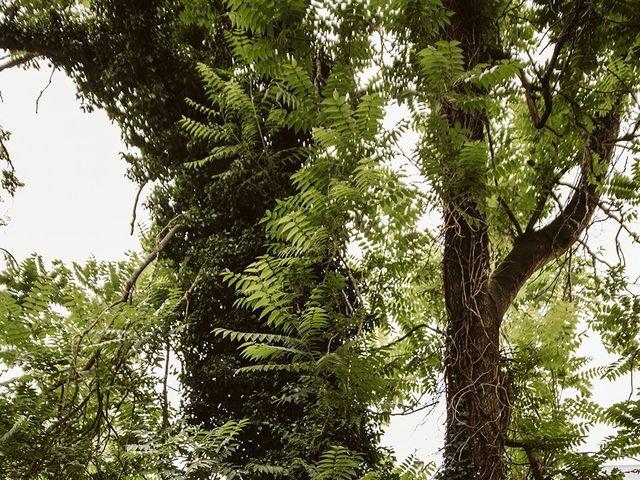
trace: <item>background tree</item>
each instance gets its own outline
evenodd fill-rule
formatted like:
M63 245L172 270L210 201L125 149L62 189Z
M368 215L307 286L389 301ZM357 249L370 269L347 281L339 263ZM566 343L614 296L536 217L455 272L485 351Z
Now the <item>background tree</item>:
M212 334L215 327L255 330L262 327L254 316L233 307L234 293L219 277L224 268L240 270L264 251L264 233L256 224L276 198L290 191L289 175L301 165L299 157L277 153L296 147L308 137L308 132L294 131L294 125L273 137L273 154L267 159L236 152L193 170L183 166L206 155L209 144L189 142L187 134L176 122L185 115L203 120L202 112L187 105L185 98L204 102L204 89L194 64L200 60L222 69L231 65L231 53L223 33L231 31L225 5L212 2L108 2L76 3L9 2L2 6L1 47L16 51L14 65L41 55L74 78L87 108L102 107L122 128L124 140L141 155L126 154L131 176L142 185L154 181L157 186L149 201L156 224L161 228L179 215L185 227L162 253L180 265L178 276L189 296L178 347L184 363L183 384L187 391L186 412L193 421L212 428L222 425L230 419L253 418L254 422L247 425L234 459L242 463L264 456L266 462L279 459L287 449L282 440L294 420L305 413L296 407L274 407L273 399L290 380L286 373L268 377L252 374L236 375L236 369L248 363L238 354L237 346ZM320 84L330 68L331 58L322 52L321 40L303 24L294 27L288 35L300 34L304 38L292 41L305 48L297 53ZM302 10L292 3L292 13L282 10L281 26L294 25ZM370 440L357 433L349 445L364 452ZM263 80L255 77L247 84L258 91ZM229 123L230 130L239 128Z

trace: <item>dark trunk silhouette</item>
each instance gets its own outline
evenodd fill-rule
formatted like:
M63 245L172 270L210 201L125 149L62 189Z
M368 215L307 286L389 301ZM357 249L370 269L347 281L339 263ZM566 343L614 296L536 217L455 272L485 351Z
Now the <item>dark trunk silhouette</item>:
M586 140L586 147L577 163L581 164L581 175L566 206L554 219L539 229L535 229L539 212L534 212L525 230L518 227L512 251L491 271L491 245L486 220L483 215L482 197L464 187L448 189L444 201L444 284L447 318L445 369L447 414L443 479L497 480L505 478L504 445L525 449L535 478L543 478L540 467L527 443L508 439L511 395L506 373L501 366L500 345L501 325L505 314L518 292L533 273L564 253L574 244L587 226L598 204L600 193L597 187L605 175L612 156L619 127L619 117L615 109L601 117L599 123ZM463 50L467 70L480 63L490 64L501 57L490 1L453 0L445 3L453 14L451 23L445 33L447 40L457 41ZM446 104L442 109L452 128L464 128L469 141L485 140L486 112L464 110ZM542 128L551 111L550 94L544 90L544 83L549 77L542 78L545 111L539 116L534 102L527 101L535 128ZM565 28L557 39L555 56L575 28L575 15L568 14ZM477 178L478 185L485 183L485 179ZM551 58L551 69L556 60Z

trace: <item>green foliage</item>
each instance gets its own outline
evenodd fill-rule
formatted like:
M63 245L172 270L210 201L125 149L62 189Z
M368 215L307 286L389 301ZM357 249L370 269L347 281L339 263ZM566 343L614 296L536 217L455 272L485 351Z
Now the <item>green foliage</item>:
M424 78L427 83L426 91L442 93L452 89L459 80L461 80L465 71L463 52L457 41L438 41L433 46L429 46L419 52L420 60L420 65Z
M606 276L600 278L589 293L599 300L591 306L590 326L600 335L607 350L616 356L617 360L608 365L602 375L609 380L617 380L625 376L633 376L635 362L640 347L639 343L640 337L639 333L640 323L638 316L640 312L640 304L636 295L632 293L633 289L620 266L609 271ZM608 424L618 427L617 434L607 439L602 448L603 453L611 458L634 457L639 450L637 419L638 402L634 397L633 385L627 399L618 402L605 410L604 416Z
M286 374L286 383L275 387L271 402L284 418L296 426L279 437L285 451L266 456L264 464L256 455L249 462L256 474L267 464L289 477L307 476L326 447L339 442L363 455L363 468L373 468L384 456L374 448L378 433L368 410L373 392L380 397L385 389L375 368L383 359L377 355L362 356L363 341L377 321L359 305L365 300L356 277L362 276L347 252L355 231L351 223L363 223L365 214L373 232L377 216L393 214L397 204L410 205L415 193L398 184L398 197L386 200L384 187L398 182L393 174L370 156L377 139L384 101L379 95L360 93L351 69L328 57L326 67L317 67L298 52L299 58L282 55L256 58L255 45L286 45L287 29L276 35L262 17L270 5L233 3L233 21L238 30L228 37L238 64L233 74L200 65L210 106L193 105L196 110L209 116L208 124L185 119L181 123L197 141L209 144L210 155L185 167L202 169L231 158L230 166L220 175L228 178L252 165L280 165L285 161L304 166L291 177L296 194L278 200L261 221L266 234L267 250L240 275L227 271L224 279L241 294L233 306L250 310L261 322L255 332L232 330L225 326L213 329L220 337L242 342L239 349L249 365L239 367L237 375ZM278 137L293 134L302 140L286 149L278 148ZM327 47L339 53L342 43L356 44L357 35ZM353 21L351 12L336 17L337 23ZM278 24L280 13L274 11L273 23ZM416 216L408 214L408 223Z
M435 464L426 464L413 456L409 456L397 467L394 473L399 474L399 480L426 480L431 479L435 469Z
M168 364L174 335L169 324L182 299L171 270L158 263L138 281L134 301L127 303L120 300L125 281L137 262L137 258L118 264L91 262L84 266L74 265L72 270L57 262L48 270L37 256L3 271L0 295L0 359L4 378L0 386L0 404L4 412L0 424L0 472L7 478L56 478L82 479L111 477L140 479L159 474L164 478L230 478L242 469L233 463L233 457L239 447L238 439L249 420L230 421L211 431L187 425L175 416L174 407L166 395Z
M514 416L511 422L511 437L536 442L542 446L549 473L553 472L554 478L573 478L569 472L574 471L597 479L591 469L601 463L603 459L591 461L587 458L574 454L572 450L584 442L589 430L593 425L603 421L602 409L591 400L591 382L600 375L598 370L588 370L589 359L578 355L581 339L578 332L579 318L576 306L557 299L544 314L540 314L540 307L531 307L522 313L523 318L509 318L513 327L506 331L513 350L508 361L514 362L511 369L513 394L517 403L513 406ZM524 453L513 454L525 458Z
M393 263L397 274L410 269L408 257L425 246L415 228L419 215L417 191L404 185L384 164L387 153L379 150L384 101L380 94L363 92L338 62L320 85L310 74L304 59L270 56L268 66L239 38L263 32L262 42L273 42L267 29L244 3L235 5L234 21L240 30L231 40L239 65L234 75L200 66L212 106L194 108L218 117L222 125L215 127L185 119L182 124L198 140L212 143L211 155L188 167L204 167L210 162L221 161L225 151L237 156L226 175L248 162L276 162L281 154L304 161L302 168L291 177L296 190L292 196L280 199L261 221L267 237L267 252L238 274L228 270L224 278L240 295L234 306L252 311L264 324L259 331L239 331L221 327L213 330L221 337L238 342L243 356L253 364L238 368L238 375L288 372L289 381L274 398L277 405L291 405L304 415L299 419L301 430L282 439L292 445L290 454L296 461L283 464L287 475L300 477L295 469L313 470L315 461L321 461L322 449L340 442L363 455L363 468L371 469L380 460L365 438L376 435L369 409L372 405L383 406L380 416L385 419L410 382L400 367L409 356L408 350L398 349L398 355L389 355L389 350L368 348L367 344L395 322L408 319L407 307L397 303L397 317L390 314L376 294L385 290L384 282L394 280L386 273ZM306 138L305 144L280 152L272 146L279 133L293 130ZM380 254L389 234L401 238L412 235L416 244L405 251L390 246L386 258ZM354 240L364 246L362 262L348 252ZM254 70L261 75L262 88L254 87ZM225 139L215 132L237 131ZM336 17L336 21L347 21L351 12ZM245 14L251 17L247 24L241 19ZM374 272L366 262L376 263ZM241 62L252 66L243 70Z
M638 95L639 16L631 1L557 2L463 2L471 11L457 16L438 0L335 2L288 0L55 2L58 12L45 2L13 0L0 7L8 31L0 31L0 47L43 54L74 77L88 106L104 107L121 126L128 144L141 150L141 158L129 156L132 177L159 185L149 202L159 226L180 214L186 229L163 254L175 261L141 280L133 302L114 305L131 265L56 266L49 272L35 259L6 271L0 296L1 362L21 373L1 388L0 450L7 474L78 477L153 474L186 478L423 479L434 472L413 458L396 468L378 444L381 426L395 409L413 409L412 394L435 395L447 364L442 347L452 336L452 304L445 306L441 264L448 239L464 240L480 231L481 262L466 259L485 281L468 291L489 305L508 293L487 288L506 256L548 225L560 225L554 235L541 235L518 260L524 265L545 246L567 245L543 256L522 275L507 276L512 283L532 276L506 314L500 336L502 388L508 398L509 478L530 478L536 466L552 478L608 478L599 472L603 460L638 454L638 402L631 398L604 410L591 399L591 382L602 376L614 379L633 372L638 350L638 301L620 266L604 270L596 252L572 249L598 207L635 241L640 169L638 161L617 162L602 153L621 140L637 156L635 99ZM166 337L178 338L184 367L185 421L168 424L167 407L155 389ZM608 350L620 359L606 368L595 368L578 352L585 323L599 334ZM604 421L620 428L596 456L578 453L590 427ZM387 109L399 105L409 113L391 132L382 127ZM443 232L431 224L443 210L460 221ZM415 185L397 170L402 155L420 175ZM418 136L416 147L406 156L398 146L406 133ZM9 170L2 184L11 192L19 185ZM618 119L629 131L618 139ZM558 263L539 271L552 258ZM462 2L445 2L453 10Z
M358 454L354 454L345 448L338 446L333 446L328 451L323 454L317 464L317 473L311 477L318 480L350 480L356 478L357 470L362 461Z
M86 266L73 265L70 269L57 261L47 270L39 258L33 256L19 265L12 265L1 275L3 288L0 292L0 361L7 378L0 388L0 402L2 406L0 471L6 478L55 478L93 478L97 475L123 475L127 478L142 478L143 473L154 470L158 458L139 456L132 452L132 446L167 427L170 406L163 403L155 388L161 381L156 370L162 361L162 344L169 335L166 320L179 303L180 294L174 287L171 273L160 266L140 280L134 304L117 303L126 280L137 258L116 265L91 261Z

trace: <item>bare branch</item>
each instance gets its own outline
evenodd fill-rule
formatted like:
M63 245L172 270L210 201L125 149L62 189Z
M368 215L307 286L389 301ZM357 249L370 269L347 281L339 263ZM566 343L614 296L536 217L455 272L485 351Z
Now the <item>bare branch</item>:
M57 69L55 66L52 70L50 75L48 81L47 85L41 90L36 100L35 107L35 112L37 115L39 107L39 102L41 99L43 95L50 86L52 82L52 79L54 74Z
M543 214L545 205L546 205L548 200L553 194L553 188L560 183L562 176L567 172L568 168L563 168L561 171L546 180L542 179L541 194L539 198L525 229L525 232L529 232L533 230Z
M544 208L550 195L551 189L548 189L542 193L538 199L536 206L529 220L525 229L526 232L529 232L533 230L540 219L544 210Z
M607 206L603 202L599 201L598 206L603 212L609 218L617 222L621 229L625 231L631 238L635 243L640 243L640 236L635 232L631 230L621 217L617 215Z
M178 230L179 230L184 226L181 224L177 224L171 228L159 242L153 250L148 254L126 282L121 298L112 305L113 306L122 303L127 302L138 278L151 263L156 260L160 253L168 244Z
M515 215L503 197L500 196L498 199L499 204L503 209L514 227L516 231L517 237L523 234L522 229Z
M137 207L141 193L144 187L146 186L147 182L143 182L139 187L136 194L132 211L132 219L130 225L130 235L133 235L135 226L135 223L137 215Z
M591 258L595 265L595 262L599 262L603 264L610 269L614 269L615 267L596 252L591 249L587 242L580 238L578 238L578 242Z
M502 196L498 196L498 202L499 204L505 212L508 218L512 224L516 232L516 235L519 236L523 233L522 229L515 215L504 198ZM493 165L495 171L495 152L494 147L493 140L489 123L485 117L485 129L487 136L491 157L491 161ZM495 187L498 188L498 182L496 177L493 178Z

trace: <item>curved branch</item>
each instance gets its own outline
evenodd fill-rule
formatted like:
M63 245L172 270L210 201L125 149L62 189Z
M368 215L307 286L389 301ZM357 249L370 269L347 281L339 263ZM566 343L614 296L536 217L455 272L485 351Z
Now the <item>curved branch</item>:
M619 128L619 114L612 112L603 118L596 130L590 137L584 151L581 176L569 202L553 221L541 229L527 231L517 238L511 251L495 270L491 276L489 284L489 294L498 318L502 317L520 289L535 271L564 253L576 242L588 225L599 203L600 191L598 187L605 178L615 147L610 141L618 136Z
M156 246L144 259L132 274L125 284L121 298L112 305L113 306L117 304L127 302L132 291L139 277L150 264L155 260L170 241L177 231L183 227L183 224L177 224L171 228L159 242Z
M130 235L134 235L135 223L137 216L137 208L141 194L142 191L146 185L147 182L145 182L140 184L136 194L135 197L132 212L132 217L130 225Z
M0 251L1 251L5 254L5 258L7 258L11 259L11 260L15 266L19 265L19 263L16 259L14 255L8 250L2 247L0 247Z

